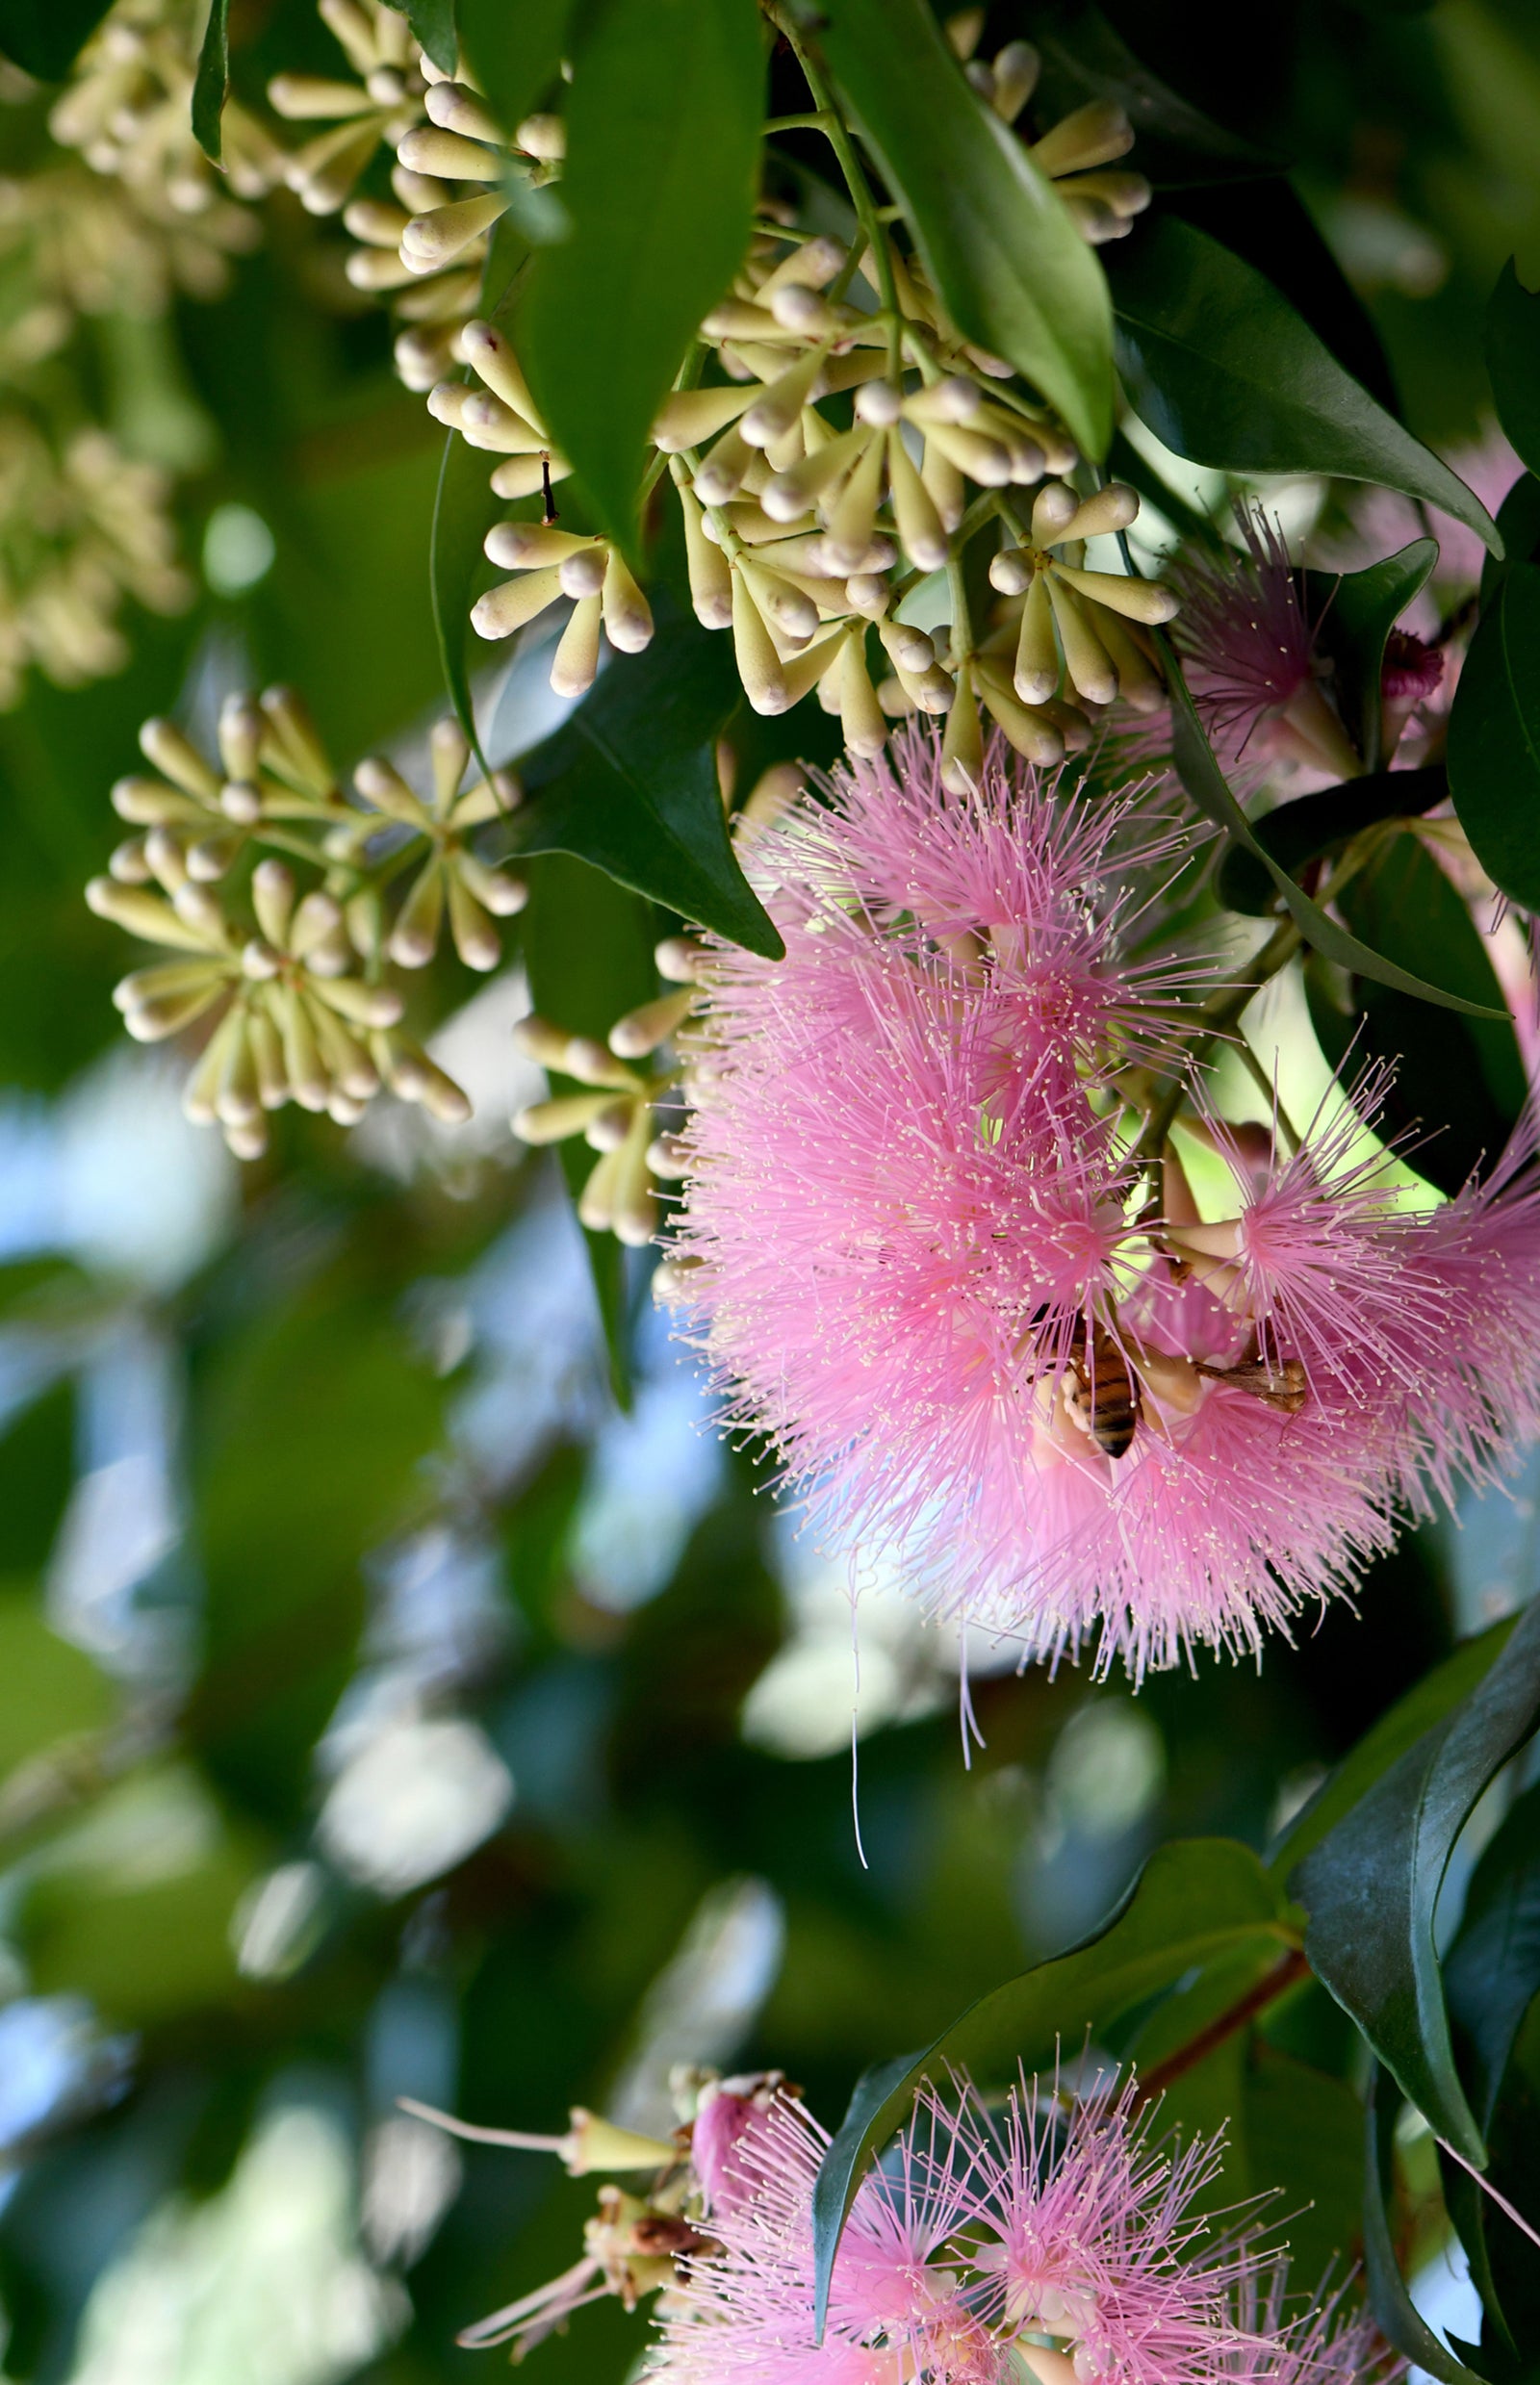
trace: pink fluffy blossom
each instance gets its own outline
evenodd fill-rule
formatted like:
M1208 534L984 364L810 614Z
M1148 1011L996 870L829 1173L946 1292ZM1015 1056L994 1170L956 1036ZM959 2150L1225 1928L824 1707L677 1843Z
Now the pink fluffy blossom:
M1295 1155L1214 1133L1236 1186L1229 1218L1152 1217L1117 1129L1113 1086L1131 1059L1161 1053L1203 978L1202 966L1128 951L1152 898L1187 853L1145 798L1084 801L994 767L975 799L941 792L934 739L912 731L893 762L860 763L756 844L753 869L788 947L779 965L721 947L705 1003L688 1195L678 1237L700 1338L730 1390L732 1421L769 1435L823 1529L853 1552L896 1554L934 1615L988 1628L1031 1656L1092 1647L1102 1668L1121 1656L1136 1677L1207 1646L1256 1651L1265 1630L1354 1580L1367 1556L1391 1545L1399 1510L1492 1464L1540 1412L1540 1197L1532 1141L1523 1139L1490 1181L1428 1217L1399 1207L1382 1167L1354 1161L1355 1119L1319 1118ZM1096 1423L1097 1371L1138 1407L1121 1449Z
M1183 657L1193 697L1222 760L1232 767L1279 759L1300 763L1334 780L1348 776L1360 765L1342 725L1322 691L1323 665L1316 648L1318 623L1307 618L1300 580L1292 566L1279 527L1259 507L1237 506L1236 518L1245 551L1192 552L1173 564L1171 577L1182 603L1170 634Z
M824 2377L843 2385L999 2385L1024 2370L1049 2385L1084 2385L1113 2377L1152 2385L1208 2385L1232 2352L1253 2350L1237 2308L1261 2309L1252 2281L1266 2261L1245 2232L1213 2236L1194 2206L1220 2167L1217 2145L1159 2139L1132 2083L1078 2101L1052 2086L1025 2082L992 2105L958 2079L944 2095L926 2086L900 2139L858 2189L834 2264L825 2342L816 2344L813 2321L812 2188L828 2139L800 2104L785 2098L739 2153L739 2191L715 2230L719 2245L685 2261L683 2285L665 2310L659 2368L676 2385L808 2385Z

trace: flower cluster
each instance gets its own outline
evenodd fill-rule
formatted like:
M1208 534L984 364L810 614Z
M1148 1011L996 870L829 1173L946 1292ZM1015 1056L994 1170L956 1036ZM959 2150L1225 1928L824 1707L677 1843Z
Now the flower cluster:
M131 973L114 995L131 1036L146 1042L195 1031L203 1039L183 1097L190 1117L219 1126L236 1155L253 1159L267 1147L266 1116L291 1102L350 1125L382 1086L452 1124L471 1116L467 1097L401 1026L406 1001L388 969L420 970L437 954L446 918L459 960L477 971L497 967L501 948L494 921L523 907L524 884L482 858L473 838L518 798L506 777L464 785L470 747L453 722L441 723L432 735L432 794L421 797L390 762L371 757L354 773L355 801L346 799L307 711L289 689L227 700L218 722L218 759L213 762L168 721L146 722L140 741L155 775L120 779L113 792L114 808L137 831L113 853L110 875L91 881L86 897L96 913L179 957ZM313 883L301 893L293 859L308 866Z
M672 2145L638 2138L579 2111L563 2138L473 2127L414 2105L421 2116L478 2141L557 2155L575 2176L610 2169L629 2183L604 2187L574 2268L463 2332L463 2345L511 2344L517 2359L590 2300L616 2295L629 2309L654 2292L657 2333L644 2373L681 2385L810 2385L823 2376L885 2385L915 2376L941 2385L1003 2385L1026 2372L1040 2385L1091 2385L1117 2378L1206 2385L1217 2375L1282 2385L1363 2385L1394 2375L1367 2322L1329 2294L1302 2317L1286 2317L1287 2259L1245 2226L1216 2233L1198 2212L1221 2172L1219 2142L1158 2135L1156 2111L1132 2081L1073 2093L1059 2082L1019 2081L1003 2096L984 2097L964 2076L922 2087L908 2124L857 2190L833 2265L826 2327L814 2327L813 2188L830 2139L779 2072L728 2080L697 2071L676 2073L677 2104L686 2117Z
M0 414L0 708L19 702L29 666L35 665L59 686L74 687L121 668L129 652L116 619L127 597L158 613L174 614L191 603L192 586L176 561L167 475L155 465L130 459L105 430L88 426L56 441L20 409Z
M77 59L68 84L50 112L50 131L62 146L79 151L92 170L115 181L147 220L169 226L194 221L218 246L249 244L245 227L231 228L235 211L222 194L227 185L202 153L191 128L191 103L202 26L197 0L117 0ZM221 130L228 189L244 199L260 198L281 179L282 158L276 143L250 112L233 100L225 105Z
M1527 1133L1489 1179L1432 1213L1401 1207L1382 1151L1358 1158L1383 1085L1371 1078L1295 1139L1222 1124L1200 1059L1228 1012L1210 1007L1203 963L1148 948L1159 896L1192 847L1145 796L1087 799L993 757L976 797L951 797L935 735L914 729L900 739L896 763L858 763L756 840L747 862L788 948L780 965L721 946L706 964L685 1205L669 1272L744 1426L768 1433L790 1478L855 1551L898 1548L934 1614L978 1624L1033 1655L1093 1645L1103 1667L1120 1654L1136 1677L1206 1646L1255 1650L1264 1629L1354 1579L1364 1557L1390 1543L1396 1512L1489 1467L1540 1423L1540 1175ZM1230 1190L1215 1215L1199 1216L1168 1135L1178 1117L1219 1158Z

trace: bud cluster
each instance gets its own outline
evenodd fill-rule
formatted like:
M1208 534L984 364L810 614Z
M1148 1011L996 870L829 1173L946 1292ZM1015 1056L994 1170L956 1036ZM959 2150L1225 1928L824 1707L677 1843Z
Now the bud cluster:
M518 800L517 784L502 774L464 785L471 750L455 723L441 722L432 734L432 791L421 796L389 760L370 757L355 770L352 800L345 795L308 712L291 690L275 688L223 705L213 761L166 719L145 722L140 743L152 771L118 781L113 807L134 830L86 893L93 911L177 957L127 976L114 994L130 1036L146 1042L195 1032L202 1039L183 1098L190 1118L218 1124L236 1156L253 1159L267 1147L267 1115L290 1103L351 1125L382 1087L449 1124L471 1116L467 1096L402 1027L405 998L388 971L423 969L437 955L446 919L459 960L476 971L496 968L502 954L495 921L523 908L525 885L475 850L475 836Z
M515 1134L533 1146L580 1138L599 1155L577 1200L579 1219L592 1232L613 1231L623 1244L643 1247L654 1239L660 1222L660 1186L684 1174L682 1144L658 1113L672 1114L677 1126L680 1093L693 1094L704 1056L697 1040L686 1033L706 963L705 948L693 937L676 935L659 943L654 954L659 974L676 987L628 1013L613 1024L605 1040L574 1035L535 1014L522 1021L515 1038L526 1058L585 1090L558 1094L522 1109L513 1121Z

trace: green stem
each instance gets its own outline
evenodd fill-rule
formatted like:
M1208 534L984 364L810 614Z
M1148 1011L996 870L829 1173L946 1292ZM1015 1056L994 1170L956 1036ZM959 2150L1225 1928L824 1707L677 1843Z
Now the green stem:
M896 379L900 364L899 307L891 256L870 188L846 127L835 107L833 94L818 64L788 19L777 8L766 11L795 54L818 113L813 120L831 141L860 225L874 262L880 301L888 321L889 371Z

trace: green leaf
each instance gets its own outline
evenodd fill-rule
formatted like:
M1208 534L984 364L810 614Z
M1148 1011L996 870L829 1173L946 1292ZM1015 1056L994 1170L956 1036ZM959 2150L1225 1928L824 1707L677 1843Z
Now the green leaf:
M1348 1013L1335 1006L1319 971L1307 987L1313 1020L1327 1059L1344 1066L1382 1058L1397 1067L1383 1106L1385 1130L1414 1137L1404 1154L1411 1166L1446 1192L1456 1192L1478 1164L1497 1160L1527 1099L1527 1080L1511 1017L1463 1017L1379 986L1357 984ZM1463 899L1417 833L1398 834L1347 886L1339 902L1346 924L1378 953L1404 965L1414 961L1436 970L1439 982L1487 1009L1503 1000L1488 950Z
M738 270L749 243L758 173L765 69L759 13L753 0L603 0L585 29L566 115L568 147L560 195L571 219L571 238L537 256L518 322L520 356L554 439L575 467L604 530L634 555L638 538L637 493L650 427L703 319Z
M521 921L522 946L535 1011L561 1026L603 1040L615 1019L656 994L658 982L653 956L656 929L651 904L592 866L560 853L538 859L529 871L530 902ZM626 1251L612 1234L584 1233L591 1272L609 1356L612 1389L622 1406L629 1401L629 1372ZM567 1186L576 1201L596 1157L579 1138L559 1145ZM557 1094L584 1090L553 1074L551 1089Z
M1009 361L1049 399L1088 457L1105 456L1113 429L1112 325L1106 281L1099 263L1020 140L973 93L925 0L826 0L818 12L818 43L912 232L928 274L963 336Z
M1481 612L1487 612L1509 568L1516 564L1540 562L1540 480L1527 472L1511 487L1500 505L1496 523L1504 547L1502 558L1489 554L1484 558L1478 600Z
M1390 819L1420 817L1449 797L1448 777L1442 763L1402 771L1380 771L1291 800L1252 822L1253 833L1278 866L1296 879L1308 864L1332 853L1364 830ZM1228 908L1252 915L1268 915L1275 905L1274 879L1248 848L1232 844L1222 857L1215 884L1220 899Z
M458 31L464 57L500 122L511 131L537 106L558 75L575 0L458 0Z
M426 57L446 75L455 75L459 65L459 42L457 38L455 0L387 0L404 14L414 37ZM511 22L515 15L522 19L527 13L527 0L518 0L517 11L508 0L503 0L503 11Z
M1458 1834L1483 1789L1540 1716L1540 1606L1539 1603L1524 1614L1498 1662L1460 1705L1434 1726L1388 1770L1296 1869L1289 1885L1311 1914L1305 1948L1317 1974L1362 2029L1377 2056L1440 2136L1478 2167L1486 2161L1485 2143L1455 2069L1433 1928L1439 1889Z
M1515 260L1511 257L1500 276L1488 307L1485 324L1485 356L1501 427L1532 474L1540 474L1540 293L1528 291L1518 279Z
M1156 215L1108 252L1107 267L1116 317L1118 369L1135 410L1167 445L1193 462L1230 471L1324 474L1386 486L1439 506L1499 551L1497 528L1469 487L1372 398L1266 278L1213 239L1171 215Z
M1383 2334L1401 2353L1443 2385L1487 2385L1479 2373L1464 2366L1425 2322L1414 2305L1397 2261L1390 2217L1394 2184L1395 2123L1402 2099L1384 2072L1376 2070L1367 2105L1364 2201L1364 2267L1370 2305Z
M1504 1017L1505 1010L1487 1008L1421 979L1377 954L1331 919L1276 861L1239 806L1216 759L1169 642L1156 632L1166 664L1172 707L1172 757L1179 778L1198 808L1264 864L1304 937L1319 951L1347 969L1429 1002L1481 1017Z
M1346 2080L1326 2074L1255 2039L1246 2066L1239 2123L1247 2150L1251 2192L1278 2191L1279 2230L1287 2237L1294 2274L1300 2284L1315 2283L1335 2263L1340 2270L1353 2258L1361 2221L1363 2116L1359 2097Z
M221 119L229 86L228 42L228 0L212 0L197 62L191 103L192 131L205 154L218 166L222 158Z
M981 2088L997 2087L1056 2061L1061 2046L1075 2047L1088 2028L1100 2030L1160 1993L1194 1968L1252 1952L1284 1951L1292 1942L1280 1891L1250 1849L1222 1838L1168 1843L1152 1856L1128 1898L1094 1935L1062 1956L1035 1966L979 2000L917 2057L892 2062L866 2073L821 2167L813 2194L816 2310L821 2330L835 2250L851 2202L871 2161L907 2115L922 2080L945 2081L950 2070L966 2071Z
M112 0L0 0L0 52L40 82L59 82L66 75L76 56L105 15Z
M1508 2061L1530 2002L1540 1990L1540 1782L1521 1794L1479 1859L1468 1887L1460 1929L1445 1963L1445 1983L1451 2017L1475 2059L1475 2104L1484 2130L1489 2127Z
M730 642L702 628L659 590L654 638L642 655L613 660L573 719L520 765L529 797L508 823L509 850L522 856L557 851L577 855L685 917L773 960L783 953L781 938L740 870L728 832L717 782L713 740L739 699Z
M1341 575L1308 572L1305 577L1311 614L1318 620L1318 643L1334 666L1334 692L1339 712L1370 773L1378 771L1384 761L1382 681L1385 650L1391 629L1425 584L1438 558L1437 541L1426 537L1358 572Z
M1505 1647L1516 1627L1517 1617L1508 1617L1463 1642L1389 1709L1337 1765L1291 1824L1269 1859L1273 1879L1287 1885L1296 1867L1363 1798L1391 1766L1480 1684Z
M1478 859L1501 889L1530 910L1540 910L1540 566L1525 562L1509 568L1494 603L1483 615L1463 667L1450 717L1448 757L1451 795L1459 817Z

